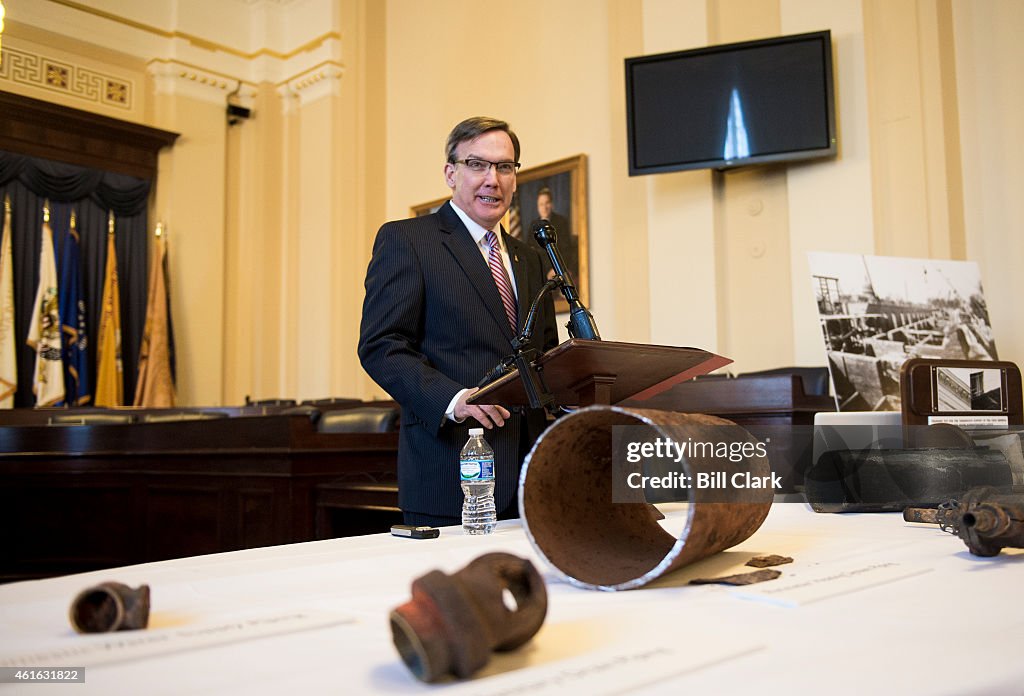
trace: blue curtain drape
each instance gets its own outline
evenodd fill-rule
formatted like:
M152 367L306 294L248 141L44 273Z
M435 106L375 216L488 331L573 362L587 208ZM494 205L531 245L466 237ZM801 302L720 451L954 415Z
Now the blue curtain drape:
M18 345L18 390L15 397L15 407L32 407L36 401L32 392L34 353L23 343L30 326L30 314L37 287L44 200L49 200L57 259L62 258L62 246L69 233L71 211L75 212L81 243L81 273L83 277L88 335L88 359L95 376L96 340L98 334L107 251L107 211L113 211L115 218L115 241L120 292L125 401L130 405L135 391L138 357L145 317L148 274L148 229L147 208L152 182L126 175L94 170L74 165L0 151L0 201L6 194L12 202L12 230L1 230L0 235L11 234L15 291L15 323Z

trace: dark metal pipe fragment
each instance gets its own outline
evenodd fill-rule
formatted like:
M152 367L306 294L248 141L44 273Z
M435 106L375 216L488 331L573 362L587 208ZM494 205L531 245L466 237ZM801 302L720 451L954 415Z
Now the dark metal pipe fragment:
M971 490L964 495L956 511L959 522L956 526L956 532L965 543L972 554L980 556L997 556L1003 548L1024 548L1024 494L1004 494L992 487L980 487Z
M460 678L469 677L488 662L492 651L510 651L527 642L540 628L546 615L547 597L543 580L531 562L507 553L489 553L477 558L461 570L451 575L435 570L413 581L411 600L393 610L390 617L393 640L403 661L416 677L425 682L433 682L450 675Z
M732 422L712 416L594 405L561 418L543 433L524 462L520 483L520 509L526 534L538 553L574 585L590 589L617 590L637 588L668 572L743 542L759 528L769 512L774 493L772 487L741 490L691 487L685 490L685 500L689 503L686 524L678 539L661 528L640 491L632 502L613 501L613 483L630 472L640 472L642 464L623 464L620 451L613 466L613 427L618 426L641 426L651 437L668 438L680 444L689 440L742 445L757 442L747 431ZM680 471L694 482L699 474L724 476L730 482L734 474L764 479L772 473L766 456L744 456L740 462L721 457L687 456L679 463Z
M135 589L118 582L105 582L82 591L76 596L71 605L69 615L72 626L80 633L96 633L147 628L150 609L150 590L148 585L141 585Z

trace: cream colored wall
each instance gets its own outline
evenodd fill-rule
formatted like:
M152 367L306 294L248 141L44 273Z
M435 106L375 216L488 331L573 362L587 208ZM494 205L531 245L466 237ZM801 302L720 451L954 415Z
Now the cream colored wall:
M267 82L255 97L256 117L241 130L260 124L255 136L240 149L250 166L238 165L237 176L250 184L228 203L247 223L229 232L239 239L235 261L236 296L253 296L254 301L233 301L238 311L226 322L226 332L235 345L225 351L226 360L238 362L237 368L225 364L224 403L239 403L244 397L312 399L368 395L372 385L359 366L356 351L364 272L373 230L383 219L383 70L383 6L375 2L347 2L334 5L334 20L344 36L338 60L306 76L271 87Z
M1024 134L1020 125L1024 120L1024 81L1021 77L1021 68L1024 64L1024 4L1016 0L991 0L981 3L964 0L955 0L952 7L956 32L956 67L959 91L960 135L963 148L964 211L968 258L979 262L1000 358L1024 364L1024 322L1019 311L1024 291L1024 196Z
M825 356L811 284L807 255L810 251L831 251L849 253L873 253L872 200L872 171L866 97L867 81L864 52L863 8L860 0L835 0L825 3L814 0L781 0L781 32L796 33L828 28L832 31L839 156L834 161L809 163L788 167L786 175L788 196L789 234L792 274L793 354L789 362L779 361L776 365L825 365Z
M918 257L963 258L963 219L946 203L960 200L959 170L946 167L946 159L959 153L956 112L945 107L957 101L952 42L940 40L952 35L946 0L909 3L894 3L881 0L865 0L866 48L868 71L869 123L872 135L876 252L885 255Z
M172 315L174 322L176 359L178 363L176 388L181 403L221 404L219 392L223 373L225 301L225 264L228 239L225 234L226 192L225 130L222 125L223 109L212 88L200 85L191 93L176 92L174 75L155 79L151 103L150 124L182 134L172 151L161 152L158 176L159 181L153 218L164 222L168 231L169 254L173 254L169 267Z
M410 0L389 0L387 7L387 216L407 216L410 206L448 195L442 175L445 136L455 123L471 115L492 115L509 121L523 143L522 163L526 169L580 153L588 155L591 290L590 305L598 318L599 330L611 339L646 341L649 334L649 317L641 308L648 303L646 230L642 222L642 186L626 178L624 163L625 129L622 58L640 45L631 34L640 30L635 3L527 0L502 7L499 32L482 30L481 14L467 11L462 0L442 0L426 3Z
M779 307L788 307L792 284L790 257L786 166L766 166L713 174L711 178L716 242L716 286L719 305L717 315L718 336L717 351L735 360L730 369L737 372L748 371L784 364L793 353L792 312L780 312ZM708 26L709 43L716 44L757 39L780 34L780 13L778 3L761 0L730 0L710 4Z
M280 331L285 313L282 301L284 276L281 270L284 229L282 212L286 198L282 163L284 150L282 101L273 84L265 82L258 86L251 98L251 106L257 109L257 117L243 127L233 127L228 132L228 177L227 234L229 241L225 273L226 321L224 352L223 399L225 403L239 403L247 395L266 399L285 393L282 383L282 340Z
M715 288L717 280L712 182L711 172L701 170L632 178L631 183L645 192L650 294L650 342L663 345L692 346L718 351L718 319L721 303ZM707 36L707 3L703 0L648 0L642 4L643 33L636 47L627 55L634 56L700 47L709 43ZM623 152L621 169L628 166ZM623 81L620 91L624 102L625 90Z
M1 88L181 132L177 146L162 156L153 212L171 232L172 293L183 403L238 403L245 397L384 396L359 369L355 351L364 272L373 235L384 220L408 215L409 206L447 195L441 174L444 137L452 125L469 114L491 114L509 120L522 138L525 168L584 152L588 157L591 306L606 339L708 347L737 359L736 369L824 363L805 253L812 250L924 254L980 261L1002 357L1024 360L1024 330L1012 312L1021 289L1020 128L1024 105L1020 84L1022 5L1015 0L829 0L526 0L504 6L496 25L486 23L461 0L298 0L288 3L96 0L90 6L44 0L9 0L4 46L133 84L131 105L93 102L87 93L55 90L26 71L0 74ZM624 57L777 34L824 29L833 31L840 155L834 160L722 174L700 171L631 178L626 175ZM236 88L255 118L229 130L223 121L227 94Z

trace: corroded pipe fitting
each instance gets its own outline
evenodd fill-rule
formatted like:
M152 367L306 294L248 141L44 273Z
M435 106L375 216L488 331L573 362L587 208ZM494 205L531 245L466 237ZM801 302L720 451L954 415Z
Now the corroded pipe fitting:
M955 510L955 522L954 527L958 536L963 539L972 554L987 557L998 555L1003 548L1024 548L1024 495L1016 494L1002 494L996 488L984 486L971 489L961 497L959 505Z
M390 621L394 643L403 661L416 677L425 682L433 682L447 675L463 678L469 677L488 662L492 651L510 651L527 642L540 628L546 615L547 597L543 580L531 562L507 553L489 553L475 559L464 568L449 576L436 569L412 582L412 599L391 612Z
M627 500L617 499L613 487L619 479L642 472L642 463L615 462L613 427L633 426L646 437L683 443L690 441L709 441L747 452L757 450L755 437L733 422L712 416L609 406L591 406L560 418L542 434L522 465L518 502L525 532L535 551L570 583L587 589L620 590L638 588L666 573L736 545L750 537L767 517L775 491L770 485L739 490L727 486L679 489L688 504L686 525L677 539L660 526L642 491L629 492ZM768 456L745 455L735 459L689 454L675 468L695 483L702 476L713 481L771 481Z
M79 593L72 602L69 613L71 625L80 633L97 633L147 628L150 609L150 590L148 585L141 585L135 589L118 582L106 582L86 589Z

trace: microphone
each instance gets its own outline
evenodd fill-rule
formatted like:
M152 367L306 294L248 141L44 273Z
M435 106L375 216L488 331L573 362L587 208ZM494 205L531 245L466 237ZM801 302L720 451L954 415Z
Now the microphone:
M600 336L592 315L585 307L580 300L572 279L566 268L556 243L557 239L557 232L548 220L540 219L533 226L533 234L536 241L546 252L556 275L556 279L563 295L567 301L570 309L570 320L566 326L571 337L592 340L601 340Z

